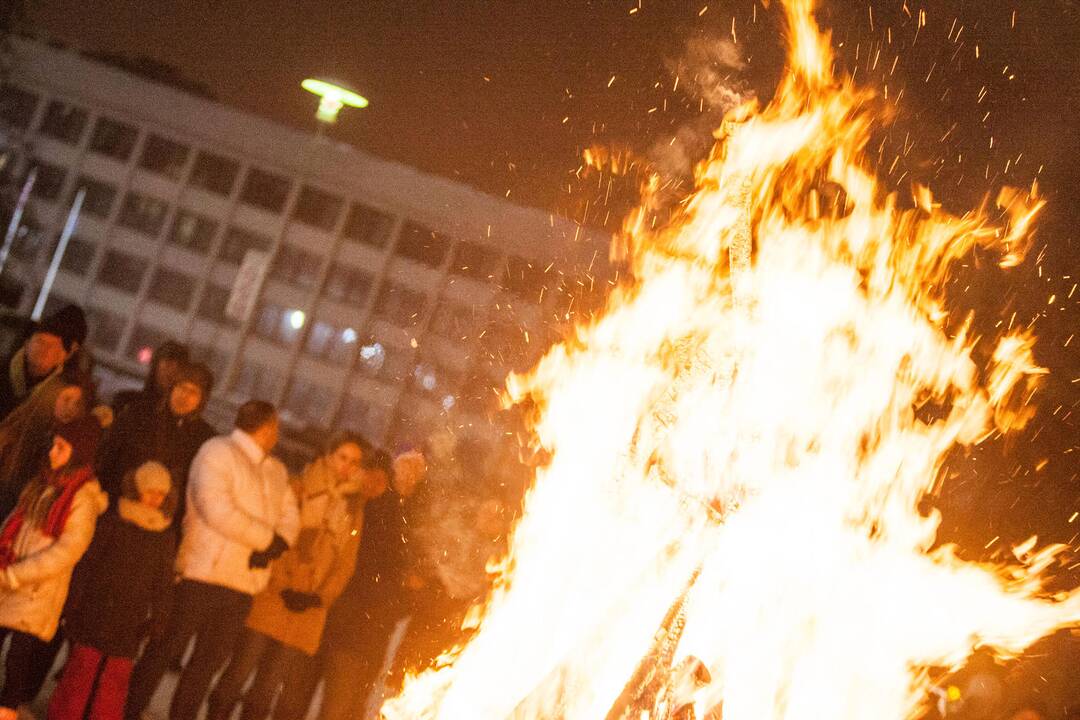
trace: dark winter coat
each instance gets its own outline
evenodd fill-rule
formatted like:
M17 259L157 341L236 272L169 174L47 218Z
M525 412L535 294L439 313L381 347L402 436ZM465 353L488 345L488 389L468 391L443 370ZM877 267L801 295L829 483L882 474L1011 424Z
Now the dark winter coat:
M173 415L164 403L153 404L139 400L126 407L116 419L98 457L98 475L103 489L115 498L121 495L125 475L149 460L157 460L170 471L179 507L165 509L173 518L173 524L177 526L182 515L188 475L192 461L202 444L215 435L213 428L198 415L179 418Z
M0 363L0 419L6 418L10 413L31 395L36 387L44 381L59 372L59 368L45 376L37 378L30 376L24 354L24 349L21 345L13 355L4 358Z
M125 498L100 518L95 535L89 549L77 568L73 585L78 590L68 603L66 631L72 641L95 648L106 655L134 658L151 625L163 627L168 610L177 540L177 531L163 519L165 526L144 522L136 502Z
M409 504L390 488L382 496L366 503L363 514L363 528L355 572L341 595L331 609L324 635L326 645L336 649L358 648L371 641L373 636L387 633L406 612L403 583L406 572L409 568L408 529Z
M164 353L171 359L184 361L188 360L188 352L172 342L168 342L154 350L145 378L143 388L137 389L123 390L114 394L112 401L112 409L117 416L133 403L145 403L153 406L166 399L167 393L157 386L157 372Z

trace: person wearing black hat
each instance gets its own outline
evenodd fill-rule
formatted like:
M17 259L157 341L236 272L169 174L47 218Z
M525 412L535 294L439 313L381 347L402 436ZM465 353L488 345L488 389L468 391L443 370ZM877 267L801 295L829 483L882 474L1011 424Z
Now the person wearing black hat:
M74 305L66 305L38 324L22 346L18 349L0 365L0 419L4 418L17 406L29 397L38 385L61 369L64 365L84 344L87 336L87 321L82 309Z
M156 460L166 467L177 490L179 506L166 508L177 526L183 515L183 506L189 469L194 458L202 444L215 435L215 431L200 415L212 389L214 376L204 364L183 362L179 364L173 375L173 383L164 396L156 401L148 395L131 402L118 416L99 456L98 472L103 488L114 498L120 498L125 475L149 460Z
M176 382L176 374L179 368L190 360L187 346L170 340L157 347L152 355L143 388L139 390L128 390L117 392L112 399L112 410L117 416L129 405L137 401L155 405L167 394Z

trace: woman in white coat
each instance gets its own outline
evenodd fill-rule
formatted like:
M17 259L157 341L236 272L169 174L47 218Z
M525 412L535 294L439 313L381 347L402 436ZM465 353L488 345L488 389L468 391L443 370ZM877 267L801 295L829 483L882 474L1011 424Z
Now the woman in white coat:
M4 685L0 695L0 720L12 720L17 717L17 708L33 700L36 683L26 676L35 656L55 635L68 591L73 569L90 544L98 517L107 508L107 498L94 477L91 465L100 435L100 426L91 415L60 426L56 431L47 465L25 488L15 509L0 528L0 627L12 636L5 667Z

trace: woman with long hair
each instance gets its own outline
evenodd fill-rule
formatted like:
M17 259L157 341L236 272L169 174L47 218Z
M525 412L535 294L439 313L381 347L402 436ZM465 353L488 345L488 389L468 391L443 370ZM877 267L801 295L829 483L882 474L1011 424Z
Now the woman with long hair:
M91 466L101 431L97 420L91 416L84 416L56 428L46 464L25 487L14 510L0 528L0 629L5 629L11 636L0 697L0 720L15 720L18 706L31 702L38 687L34 679L26 676L35 668L34 659L56 634L75 565L87 550L93 536L98 516L107 508L107 498L96 480Z
M48 455L56 428L88 413L93 404L94 387L89 375L73 367L65 367L63 371L55 374L36 388L32 395L0 422L0 518L5 518L14 508L24 488L34 477Z

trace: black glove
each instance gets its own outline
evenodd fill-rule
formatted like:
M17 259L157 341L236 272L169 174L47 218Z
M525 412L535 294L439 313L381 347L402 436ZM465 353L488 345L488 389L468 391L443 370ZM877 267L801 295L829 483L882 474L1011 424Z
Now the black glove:
M270 544L263 551L253 551L249 557L249 568L256 569L263 569L269 566L270 562L281 556L289 547L285 540L279 535L275 533Z
M271 558L265 551L252 551L249 557L249 568L254 569L263 569L269 566Z
M315 593L307 593L289 589L284 589L280 594L287 609L292 612L303 612L311 608L319 607L323 604L319 595Z
M269 546L263 551L270 560L278 559L289 547L288 543L279 535L275 533Z

